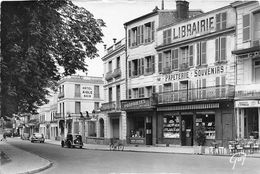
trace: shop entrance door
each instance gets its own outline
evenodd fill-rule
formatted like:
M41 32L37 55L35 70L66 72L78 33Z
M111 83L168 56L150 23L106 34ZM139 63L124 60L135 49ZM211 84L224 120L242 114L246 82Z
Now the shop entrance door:
M113 135L114 140L115 139L119 139L119 119L112 119L112 123Z
M182 117L181 120L181 145L184 146L193 146L193 116L191 115L186 115L184 116L180 116Z
M151 118L152 117L148 116L147 115L145 124L146 132L146 145L152 145L152 123Z

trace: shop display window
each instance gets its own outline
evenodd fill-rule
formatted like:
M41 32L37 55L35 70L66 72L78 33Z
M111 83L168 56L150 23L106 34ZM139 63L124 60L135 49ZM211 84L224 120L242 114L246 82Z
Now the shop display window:
M180 136L180 130L179 117L177 116L166 115L168 116L164 116L163 121L163 137L166 138L179 138Z
M130 136L134 138L143 138L145 137L144 124L145 124L144 122L144 118L142 117L140 118L134 118L133 121L134 124L131 126L133 126L131 130L130 131Z
M202 124L202 126L205 126L206 139L215 139L215 115L213 114L204 114L202 115L197 115L196 118L196 127L200 125L198 124Z

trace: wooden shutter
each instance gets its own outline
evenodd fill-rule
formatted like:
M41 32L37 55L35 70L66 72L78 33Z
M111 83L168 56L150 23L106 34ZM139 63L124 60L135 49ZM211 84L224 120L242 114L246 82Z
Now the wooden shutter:
M140 26L138 26L137 29L137 42L136 40L138 46L140 43Z
M221 85L224 86L226 85L226 77L225 76L221 76Z
M158 72L161 73L162 71L162 53L159 53L158 56Z
M220 55L219 54L219 49L220 51L219 44L219 38L218 38L216 39L215 40L215 62L218 62L219 60Z
M217 31L221 29L221 25L220 27L221 23L221 19L219 18L221 18L221 14L219 13L220 14L216 14L216 29Z
M167 42L168 44L171 43L172 30L170 28L167 33L168 33L167 38Z
M215 79L216 85L216 97L217 99L220 95L220 77L216 77L216 81Z
M131 61L128 62L128 66L129 70L128 68L129 77L131 77L132 73L131 68Z
M155 55L151 56L151 62L152 66L151 66L153 74L154 72L155 74L155 56L153 56Z
M131 93L131 89L129 89L128 92L128 98L131 99L132 97Z
M145 74L144 73L144 58L141 58L140 62L141 60L141 75Z
M250 40L250 14L246 14L248 15L244 15L243 18L243 41L247 41Z
M141 44L144 43L144 26L142 24L141 28L140 41Z
M207 42L205 41L206 42L202 42L201 45L201 64L203 64L203 65L207 63L206 59L207 57L207 52L206 54L207 48Z
M141 74L141 59L137 59L137 76Z
M165 31L163 31L163 44L167 44L167 34L166 36L167 32Z
M200 46L201 48L201 44L199 41L197 44L197 65L201 65L201 51Z
M155 35L154 32L155 34L155 29L153 28L155 28L154 24L156 23L154 22L152 22L151 25L151 38L152 40L150 41L154 41L154 37Z
M220 43L221 47L220 45L220 51L221 49L220 54L221 56L220 57L221 61L226 60L226 37L223 37L219 40L221 40Z
M220 29L225 29L226 27L226 25L227 13L225 12L221 14L221 19L222 17L221 22L221 26L222 28Z
M128 47L131 47L131 33L130 35L131 31L132 30L128 30Z
M156 93L156 86L152 86L152 93Z
M194 51L194 47L195 46L191 45L189 47L189 65L190 67L193 66L193 57Z

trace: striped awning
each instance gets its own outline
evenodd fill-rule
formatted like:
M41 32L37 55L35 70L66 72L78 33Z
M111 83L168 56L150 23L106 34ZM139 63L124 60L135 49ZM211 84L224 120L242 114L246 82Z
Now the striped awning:
M208 109L219 108L219 103L212 103L208 104L199 104L187 105L171 106L158 107L157 110L158 111L170 111L185 110L193 110L204 109Z

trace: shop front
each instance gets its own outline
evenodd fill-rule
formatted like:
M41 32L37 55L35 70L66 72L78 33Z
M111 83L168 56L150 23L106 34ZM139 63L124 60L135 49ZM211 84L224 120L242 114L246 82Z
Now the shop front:
M234 129L234 123L233 119L234 115L234 110L232 102L216 102L208 103L207 103L174 105L170 106L157 106L158 124L158 144L189 146L196 145L196 130L200 124L205 128L206 140L206 145L211 145L213 141L223 145L234 138L235 134Z
M122 110L126 110L127 120L126 118L127 126L127 143L132 144L134 144L139 145L137 144L146 145L151 145L156 144L156 111L154 106L152 106L152 98L143 98L139 99L125 100L121 101Z

